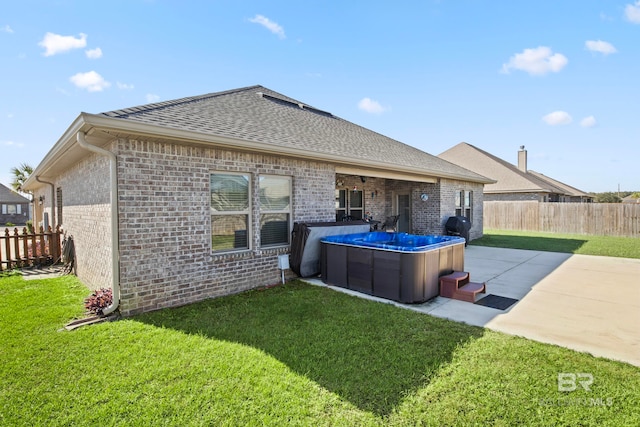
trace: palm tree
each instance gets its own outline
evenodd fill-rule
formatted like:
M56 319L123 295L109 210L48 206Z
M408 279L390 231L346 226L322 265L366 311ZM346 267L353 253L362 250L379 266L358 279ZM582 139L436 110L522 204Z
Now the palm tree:
M23 186L26 181L29 177L33 171L33 168L29 165L25 163L21 163L19 167L13 167L10 172L14 175L11 184L14 190L20 192L24 193Z

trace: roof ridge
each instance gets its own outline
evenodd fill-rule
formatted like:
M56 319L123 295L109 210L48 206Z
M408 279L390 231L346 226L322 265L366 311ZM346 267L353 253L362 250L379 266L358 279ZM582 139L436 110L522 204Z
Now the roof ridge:
M260 85L255 85L218 92L214 92L202 95L186 97L165 101L147 104L115 110L99 113L99 115L116 118L121 118L133 114L158 110L174 106L191 103L226 95L249 90L253 90L258 88L267 89Z

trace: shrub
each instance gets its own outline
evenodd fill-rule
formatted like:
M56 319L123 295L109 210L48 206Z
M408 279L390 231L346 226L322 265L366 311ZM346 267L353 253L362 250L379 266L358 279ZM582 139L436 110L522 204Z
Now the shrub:
M14 227L15 225L14 223L8 222L4 225L7 227Z
M26 227L29 234L34 234L33 222L32 220L28 220L26 223Z
M85 307L89 313L96 314L100 316L103 315L103 310L111 304L113 299L112 290L107 288L101 288L94 291L89 297L85 299Z

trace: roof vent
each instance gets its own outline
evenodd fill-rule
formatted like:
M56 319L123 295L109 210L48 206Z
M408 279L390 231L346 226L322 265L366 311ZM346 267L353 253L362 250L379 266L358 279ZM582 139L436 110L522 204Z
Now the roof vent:
M320 115L333 118L334 116L329 112L317 109L304 104L291 101L267 94L261 92L257 92L258 95L263 98L287 106L294 107Z

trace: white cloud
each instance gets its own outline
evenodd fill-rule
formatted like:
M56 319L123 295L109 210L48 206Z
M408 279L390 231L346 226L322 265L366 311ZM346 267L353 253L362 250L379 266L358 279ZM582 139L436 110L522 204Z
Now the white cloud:
M640 1L637 1L633 4L627 4L625 7L625 16L627 19L629 21L636 24L640 24Z
M595 117L593 116L589 116L584 118L583 118L580 123L580 126L590 128L596 126L597 123Z
M66 52L73 49L84 48L86 45L86 41L87 35L80 32L79 39L72 36L64 36L48 32L47 31L42 41L37 44L43 47L46 49L44 56L51 56L60 53Z
M542 119L543 121L552 126L560 125L564 125L568 124L572 122L572 118L567 112L561 111L556 111L543 116Z
M376 114L380 114L387 110L387 108L383 107L380 103L367 97L366 97L359 101L358 106L359 109L369 113Z
M286 38L284 30L280 25L261 15L256 15L255 17L250 19L249 21L261 25L273 33L277 35L281 39Z
M4 146L11 147L22 147L25 145L22 143L17 143L13 141L2 141L2 143L0 143Z
M71 77L70 76L70 81L75 84L79 88L88 90L90 92L98 92L102 91L106 88L108 88L111 84L105 80L101 75L94 71L83 73L78 73Z
M524 71L532 75L543 75L552 72L558 72L564 68L568 63L568 59L563 55L559 53L553 53L549 47L542 46L532 49L524 49L523 52L516 54L510 58L508 63L502 65L501 73L509 73L512 69Z
M599 40L595 41L589 40L585 42L586 49L595 52L599 52L605 55L617 52L617 49L611 44L607 42Z
M101 58L103 54L101 48L98 47L98 48L87 50L85 52L86 56L90 59L96 59Z
M159 101L160 100L160 96L155 94L150 94L150 93L146 95L146 101L149 103L154 103Z
M130 90L134 89L134 85L133 84L129 84L118 82L116 84L118 88L118 89L125 90Z
M1 26L0 31L12 34L15 31L8 25L6 25L2 27Z

